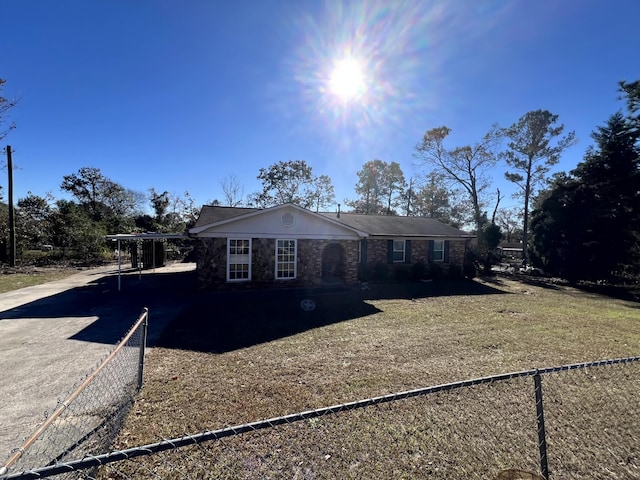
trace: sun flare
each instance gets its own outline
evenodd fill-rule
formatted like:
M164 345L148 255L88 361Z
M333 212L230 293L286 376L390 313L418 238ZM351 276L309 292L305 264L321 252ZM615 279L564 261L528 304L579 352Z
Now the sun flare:
M335 95L345 101L353 100L363 95L366 90L366 85L363 67L357 60L347 58L336 62L329 78L329 90Z

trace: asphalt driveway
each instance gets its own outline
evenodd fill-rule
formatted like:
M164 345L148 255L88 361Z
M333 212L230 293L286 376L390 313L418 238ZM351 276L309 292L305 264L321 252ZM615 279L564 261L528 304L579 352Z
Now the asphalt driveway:
M118 291L117 267L111 266L83 271L62 280L0 294L0 376L2 383L0 390L0 465L4 464L14 449L20 447L24 441L69 392L100 363L135 321L144 307L150 308L149 345L153 345L167 324L187 302L189 296L195 294L195 264L173 264L138 274L134 271L125 272L121 279L121 290Z

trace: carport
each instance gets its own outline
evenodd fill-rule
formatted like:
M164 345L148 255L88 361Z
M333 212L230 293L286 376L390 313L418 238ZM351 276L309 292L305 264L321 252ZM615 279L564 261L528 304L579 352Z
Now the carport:
M150 233L120 234L112 234L105 237L107 240L117 241L118 274L118 291L121 291L121 273L122 269L121 264L121 241L130 241L140 242L149 241L154 243L158 241L165 241L169 239L188 239L190 238L188 234L172 233L157 233L154 232ZM152 264L155 269L156 261L155 255L156 249L152 247L151 249L153 257ZM139 257L138 262L138 268L140 276L143 266Z

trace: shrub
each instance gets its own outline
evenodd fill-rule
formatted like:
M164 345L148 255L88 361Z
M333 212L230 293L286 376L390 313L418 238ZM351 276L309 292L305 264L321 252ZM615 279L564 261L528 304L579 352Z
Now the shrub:
M369 268L367 264L360 263L358 266L358 280L362 282L366 282L370 279L371 273Z
M418 261L411 266L411 276L414 281L419 281L427 278L428 273L428 269L426 264L422 261Z
M463 277L462 269L459 265L455 264L449 266L448 276L453 279L459 279Z
M443 270L440 264L434 263L430 265L430 277L435 280L440 280L443 276Z
M463 267L463 273L465 278L471 279L475 278L475 277L477 273L476 266L471 262L465 262L465 263Z
M463 274L465 278L471 279L475 278L477 273L476 262L478 257L474 250L470 249L465 256L463 267Z
M376 281L387 281L389 278L389 269L388 265L380 262L377 262L373 267L373 279Z
M412 277L411 272L412 274L410 267L407 265L398 265L394 267L394 276L396 281L400 283L406 283L410 281Z

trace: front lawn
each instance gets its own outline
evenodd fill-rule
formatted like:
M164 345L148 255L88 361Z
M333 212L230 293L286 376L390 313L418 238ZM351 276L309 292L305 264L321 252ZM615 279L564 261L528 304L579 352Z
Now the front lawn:
M385 286L373 286L370 291L330 292L325 294L269 292L221 294L203 293L200 300L172 323L159 345L148 354L144 386L118 440L118 447L128 447L197 432L401 391L506 372L640 354L640 304L556 285L534 285L498 277L484 281ZM477 405L462 397L454 409L445 409L441 421L460 419L462 405ZM301 301L310 298L317 304L313 311L300 309ZM515 407L508 402L509 394L497 403L506 412ZM360 439L362 431L354 431L352 440ZM349 437L339 440L348 446Z

